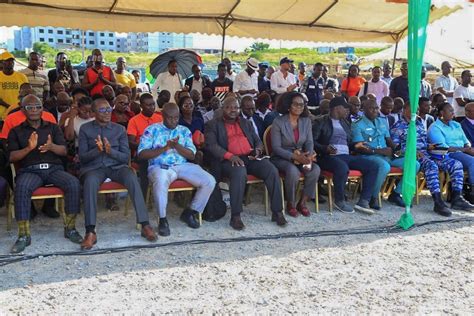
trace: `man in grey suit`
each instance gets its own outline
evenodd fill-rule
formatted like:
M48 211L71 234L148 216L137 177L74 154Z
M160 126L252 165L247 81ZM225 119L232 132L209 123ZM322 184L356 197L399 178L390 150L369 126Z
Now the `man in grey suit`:
M240 108L238 100L232 96L223 101L223 117L212 120L207 123L205 131L206 149L212 155L211 172L218 183L224 176L230 180L231 227L237 230L241 230L245 227L241 219L240 214L243 210L242 206L247 178L247 174L253 175L263 180L267 188L271 200L272 220L280 226L285 226L287 222L282 213L282 193L279 184L279 175L277 169L268 159L258 160L263 154L263 145L250 122L239 117Z
M81 250L90 250L97 241L95 229L96 220L97 196L100 185L108 178L124 185L130 194L137 216L137 222L142 225L141 236L150 241L154 241L158 238L149 223L148 213L137 177L128 166L130 155L127 136L124 127L111 121L112 108L104 98L93 101L92 109L95 114L95 120L81 126L79 137L79 157L81 165L80 177L84 185L84 208L86 235L81 245Z

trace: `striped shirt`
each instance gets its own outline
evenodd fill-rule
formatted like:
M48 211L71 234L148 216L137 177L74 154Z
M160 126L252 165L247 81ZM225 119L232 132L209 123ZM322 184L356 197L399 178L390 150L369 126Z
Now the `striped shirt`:
M26 68L19 71L19 72L24 74L28 79L28 80L32 87L36 96L43 102L44 102L43 97L43 93L45 92L49 92L50 90L49 80L47 76L46 72L45 72L41 70L37 70L35 71L29 68Z

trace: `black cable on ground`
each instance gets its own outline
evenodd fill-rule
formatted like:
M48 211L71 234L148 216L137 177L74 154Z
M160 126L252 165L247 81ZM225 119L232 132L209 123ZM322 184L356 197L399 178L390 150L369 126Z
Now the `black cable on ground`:
M70 251L28 255L0 255L0 266L4 266L18 262L30 260L42 257L42 258L54 256L85 256L132 251L140 249L147 249L169 247L185 245L216 244L232 243L239 242L297 238L308 238L332 236L343 236L373 234L388 234L406 232L395 225L393 226L385 226L370 228L358 228L338 230L318 231L295 232L272 235L253 236L232 238L214 239L211 240L205 239L178 241L177 242L137 245L112 248L106 248L87 251ZM420 227L442 224L466 222L474 222L474 217L460 217L446 220L436 220L415 224L410 230Z

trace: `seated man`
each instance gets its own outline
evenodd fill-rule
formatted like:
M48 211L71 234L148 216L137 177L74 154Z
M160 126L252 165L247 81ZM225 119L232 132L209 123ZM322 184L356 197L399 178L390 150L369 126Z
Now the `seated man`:
M452 209L469 210L472 206L463 199L461 194L463 182L463 168L460 162L447 156L439 156L431 155L427 152L435 147L428 144L427 135L422 119L417 117L416 123L417 143L417 159L421 169L425 173L426 184L432 195L434 202L434 207L433 211L443 216L451 216L451 211L443 201L440 190L439 174L439 170L448 172L452 182L453 188L453 192ZM400 146L402 156L405 151L408 134L409 121L411 116L411 111L409 103L405 103L402 118L395 123L391 130L392 139L395 144ZM394 158L394 163L399 164L403 164L404 158Z
M18 238L11 250L12 253L20 253L31 244L31 239L29 223L31 199L32 193L41 186L52 184L62 189L65 194L65 209L67 214L65 219L64 236L75 243L81 243L83 239L75 228L76 215L80 212L80 185L78 179L64 171L61 157L66 156L66 143L61 130L57 125L43 120L42 115L43 107L39 98L33 95L28 95L21 102L21 112L27 117L25 121L10 131L8 137L8 146L10 161L18 167L15 191L15 217L18 223Z
M263 139L263 135L265 131L264 126L264 122L262 118L255 112L256 110L255 103L252 97L247 95L241 99L241 117L249 121L252 125L255 131L261 140Z
M372 199L372 186L376 181L378 169L373 167L373 162L361 156L356 156L350 155L351 135L350 123L345 119L347 115L347 110L350 106L343 97L336 97L330 101L330 111L329 115L325 115L317 118L313 126L313 133L314 147L319 156L318 163L322 169L333 173L335 208L345 213L350 213L354 212L353 208L345 203L344 190L350 169L362 171L363 175L362 189L360 199L370 201L369 205L375 206L378 202L378 199Z
M127 136L124 127L116 123L111 122L111 115L112 109L106 99L100 98L93 101L92 109L95 114L95 120L84 124L80 129L79 138L79 158L81 166L80 177L83 183L86 235L81 245L81 250L90 250L97 241L95 229L96 222L97 196L100 186L107 178L124 185L127 189L133 203L137 217L137 222L142 225L141 235L149 241L155 241L157 237L149 223L148 213L142 193L136 176L128 166L130 155Z
M223 176L230 179L230 193L231 215L230 226L237 230L241 230L245 227L240 216L242 209L244 194L248 173L257 177L265 182L271 200L272 218L280 227L288 224L282 213L282 194L280 186L279 174L276 168L268 159L256 160L263 152L263 146L252 125L249 121L240 119L239 115L240 109L238 100L234 97L227 97L223 103L223 117L215 119L207 123L205 131L206 149L212 156L211 172L219 183Z
M461 122L461 126L467 138L471 144L471 146L474 146L474 102L471 102L465 105L465 113L466 117Z
M131 118L128 124L127 131L129 146L133 153L136 153L139 145L140 139L147 127L156 123L162 122L162 116L161 112L155 112L156 104L151 93L143 93L140 97L140 102L141 112L135 116ZM148 161L136 159L139 166L138 175L140 180L140 184L143 195L146 197L149 182L148 181Z
M372 198L374 202L378 201L378 197L382 185L385 180L386 176L389 172L391 166L403 168L403 163L392 161L391 157L395 146L390 137L388 122L383 118L379 117L379 108L375 100L368 100L364 102L364 116L360 119L352 124L352 140L355 144L355 150L371 161L378 169L377 178L373 185L373 189ZM402 191L401 181L389 197L388 201L401 207L405 206L400 194ZM355 208L361 211L367 211L367 208L359 209L357 204ZM417 171L419 170L419 164L417 163ZM378 204L374 208L379 207Z
M188 128L178 124L179 118L179 110L177 105L173 103L168 103L164 105L162 112L164 123L153 124L145 129L138 148L138 157L143 160L149 160L148 174L150 180L153 184L153 193L155 200L155 205L160 218L158 233L162 236L170 236L170 231L166 215L166 210L168 202L168 189L171 183L178 179L185 180L198 189L191 203L190 207L185 209L181 215L180 219L192 228L199 228L200 225L194 216L203 212L209 198L214 188L216 183L213 177L198 165L190 162L194 160L196 149L193 143L191 132Z

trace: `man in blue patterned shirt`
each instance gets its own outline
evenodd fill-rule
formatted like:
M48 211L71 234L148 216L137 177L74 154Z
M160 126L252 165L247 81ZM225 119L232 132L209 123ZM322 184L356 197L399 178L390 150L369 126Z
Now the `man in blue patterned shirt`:
M458 161L451 158L447 155L436 155L427 153L436 147L428 144L427 133L421 118L417 117L416 123L417 141L417 161L420 165L420 169L424 172L427 187L431 192L434 202L434 212L444 216L451 216L451 211L442 199L440 189L439 170L447 172L451 178L453 191L462 191L463 181L463 165ZM390 132L393 142L400 146L401 154L405 152L406 148L409 120L411 116L411 110L408 102L404 104L403 117L394 124ZM394 159L403 164L404 157ZM452 207L458 209L459 204L453 203Z
M200 225L196 219L195 215L202 213L214 188L216 183L215 179L198 165L190 162L194 159L196 148L193 143L190 130L186 127L178 125L179 117L179 110L176 104L172 103L168 103L163 106L162 112L163 118L163 123L159 123L153 124L146 128L140 140L138 151L138 158L145 160L149 160L148 176L153 185L153 193L156 207L160 217L159 228L159 234L162 236L170 236L170 231L166 215L166 209L168 201L168 189L171 183L178 179L185 180L198 189L192 201L190 207L185 209L181 215L180 219L186 223L192 228L198 228Z

